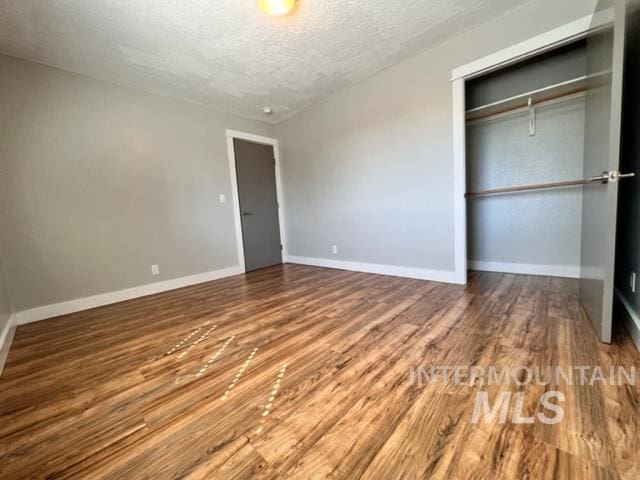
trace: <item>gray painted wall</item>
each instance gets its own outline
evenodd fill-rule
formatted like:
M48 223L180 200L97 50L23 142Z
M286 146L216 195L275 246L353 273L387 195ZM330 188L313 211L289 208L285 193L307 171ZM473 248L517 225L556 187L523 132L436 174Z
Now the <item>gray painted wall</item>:
M226 127L258 134L273 133L267 124L222 114L202 107L125 88L5 56L0 56L0 157L3 161L0 179L0 218L5 218L0 234L0 251L9 252L4 258L10 298L15 311L237 265L225 131ZM150 264L160 264L160 276L151 277ZM230 200L224 205L217 202L222 192Z
M565 1L537 0L422 53L346 90L337 93L277 126L276 133L281 142L286 209L288 254L444 270L454 270L454 228L452 138L452 98L450 78L452 69L593 12L594 1L574 0ZM331 255L331 244L339 245L338 255Z
M467 188L473 191L534 183L541 183L583 178L584 126L585 100L581 98L560 104L537 108L536 135L529 137L528 112L476 124L467 127ZM582 211L582 188L568 188L562 189L473 198L468 201L468 259L477 261L579 267Z

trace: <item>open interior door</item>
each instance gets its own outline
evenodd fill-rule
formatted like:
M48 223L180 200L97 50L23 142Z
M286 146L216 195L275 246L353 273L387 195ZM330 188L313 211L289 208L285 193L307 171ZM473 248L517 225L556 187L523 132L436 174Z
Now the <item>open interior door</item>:
M617 210L618 182L622 177L618 171L619 165L625 32L627 0L599 0L594 18L610 18L614 20L603 27L594 28L587 39L587 86L585 119L584 172L586 178L602 175L603 182L586 185L584 189L582 214L580 299L601 340L607 343L611 342L614 281L615 243Z

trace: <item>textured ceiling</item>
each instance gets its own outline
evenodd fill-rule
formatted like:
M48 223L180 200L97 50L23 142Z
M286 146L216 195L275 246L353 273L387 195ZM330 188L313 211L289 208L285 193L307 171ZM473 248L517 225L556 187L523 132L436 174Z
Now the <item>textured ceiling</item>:
M528 1L519 0L300 0L294 12L286 17L269 17L261 11L254 0L0 0L0 52L112 82L191 101L247 117L276 122L292 115L306 106L351 83L364 79L425 47L432 45ZM264 106L272 106L275 112L270 118L261 113Z

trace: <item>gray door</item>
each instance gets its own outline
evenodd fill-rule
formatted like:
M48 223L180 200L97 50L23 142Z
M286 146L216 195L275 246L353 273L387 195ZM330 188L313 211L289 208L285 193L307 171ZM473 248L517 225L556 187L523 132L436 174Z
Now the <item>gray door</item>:
M601 340L607 343L611 341L617 206L621 119L623 65L624 57L625 0L599 0L597 8L600 12L613 7L615 20L612 25L591 34L587 40L587 73L588 77L586 103L584 165L585 179L612 171L611 181L584 186L582 221L581 274L579 296Z
M236 167L246 271L250 271L282 263L275 170L275 160L272 146L258 144L234 138L234 144Z

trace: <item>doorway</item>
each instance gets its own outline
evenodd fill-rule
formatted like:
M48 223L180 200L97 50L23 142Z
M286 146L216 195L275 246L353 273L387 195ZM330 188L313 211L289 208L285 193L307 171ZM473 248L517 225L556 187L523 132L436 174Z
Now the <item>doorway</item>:
M236 223L236 235L238 243L238 260L244 271L248 272L283 263L284 245L280 195L280 180L278 160L278 145L275 139L228 131L229 160L234 201L234 216Z
M640 202L640 92L637 86L640 81L640 21L640 5L636 3L627 11L626 38L626 54L624 75L622 133L620 168L622 172L637 172L636 177L620 183L615 277L615 290L617 302L617 312L623 320L637 347L640 351L640 279L636 277L640 272Z

